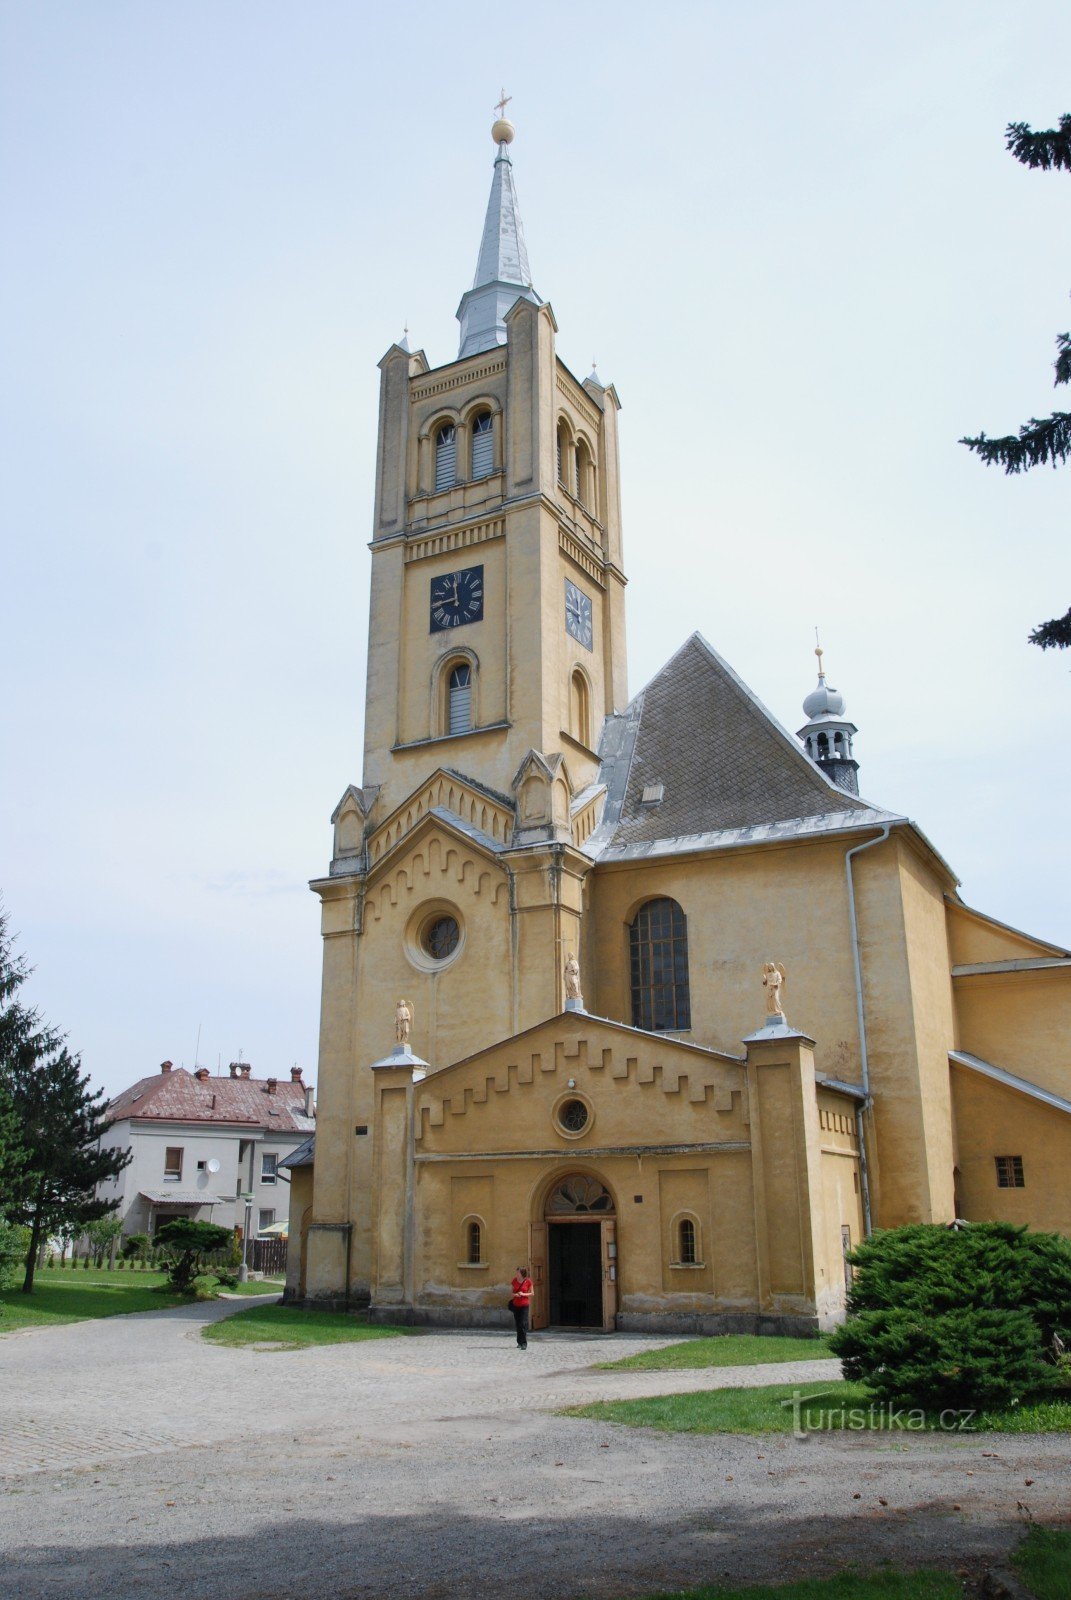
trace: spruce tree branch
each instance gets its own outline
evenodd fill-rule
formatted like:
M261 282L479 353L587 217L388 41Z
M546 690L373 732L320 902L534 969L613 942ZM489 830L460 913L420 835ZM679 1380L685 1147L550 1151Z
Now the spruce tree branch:
M1071 171L1071 114L1065 114L1059 118L1059 128L1035 132L1025 123L1010 123L1006 129L1006 148L1023 164L1031 168L1046 170L1063 169Z
M1045 419L1031 419L1020 428L1018 436L989 438L983 433L974 438L962 438L959 442L978 455L985 464L1001 464L1007 474L1023 472L1037 465L1051 463L1054 467L1071 457L1071 413L1058 412Z
M1071 334L1063 333L1056 336L1058 354L1055 364L1055 375L1054 386L1071 382Z
M1038 626L1029 635L1029 642L1038 646L1043 650L1051 648L1063 649L1071 647L1071 608L1063 617L1051 620Z

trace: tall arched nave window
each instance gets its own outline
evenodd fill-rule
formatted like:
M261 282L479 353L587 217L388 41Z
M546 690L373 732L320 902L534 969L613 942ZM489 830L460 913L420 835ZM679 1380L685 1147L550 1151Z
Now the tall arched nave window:
M633 1025L650 1031L682 1031L691 1027L686 918L679 904L669 897L650 900L640 907L629 927L630 971Z

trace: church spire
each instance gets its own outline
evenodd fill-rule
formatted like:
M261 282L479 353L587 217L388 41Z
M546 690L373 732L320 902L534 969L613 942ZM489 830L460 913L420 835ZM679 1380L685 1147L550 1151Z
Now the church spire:
M497 150L490 193L473 286L462 298L457 314L461 329L459 359L506 343L505 315L518 298L524 297L539 305L540 301L532 286L509 149L516 133L512 124L501 114L509 100L504 93L496 108L501 113L491 129Z
M824 652L819 642L816 628L816 648L814 653L818 662L818 680L816 688L803 701L803 710L807 720L798 733L808 754L833 783L852 794L858 795L858 763L852 754L852 739L858 730L847 717L844 696L827 682L823 662Z

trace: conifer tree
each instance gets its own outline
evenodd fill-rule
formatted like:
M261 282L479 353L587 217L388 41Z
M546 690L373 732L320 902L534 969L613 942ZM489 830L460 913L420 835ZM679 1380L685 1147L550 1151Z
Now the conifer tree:
M1002 464L1007 474L1020 473L1040 464L1065 463L1071 456L1071 412L1057 411L1045 419L1033 418L1019 428L1019 434L990 439L983 433L960 440L986 464ZM1010 123L1006 130L1006 148L1024 165L1033 169L1071 171L1071 113L1059 117L1059 128L1035 132L1025 123ZM1028 638L1042 649L1071 647L1071 609L1063 616L1039 625ZM1065 333L1056 336L1057 356L1054 365L1056 386L1071 382L1071 334Z
M30 971L23 955L16 955L6 915L0 910L0 1092L10 1109L14 1146L3 1167L2 1208L8 1220L31 1227L23 1291L32 1292L38 1247L51 1231L76 1232L115 1209L116 1202L96 1199L96 1184L119 1173L131 1159L128 1152L99 1146L110 1125L104 1090L91 1091L78 1057L70 1054L60 1033L43 1022L37 1009L24 1006L18 994Z

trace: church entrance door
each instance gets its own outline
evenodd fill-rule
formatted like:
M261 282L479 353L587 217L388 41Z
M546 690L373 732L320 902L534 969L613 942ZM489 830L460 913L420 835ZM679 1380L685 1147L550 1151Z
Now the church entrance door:
M603 1328L603 1315L601 1222L552 1223L549 1227L549 1321L552 1326Z
M614 1330L617 1305L616 1223L613 1198L600 1181L589 1174L574 1174L558 1182L547 1197L543 1220L530 1224L532 1274L535 1284L532 1327L559 1326Z

